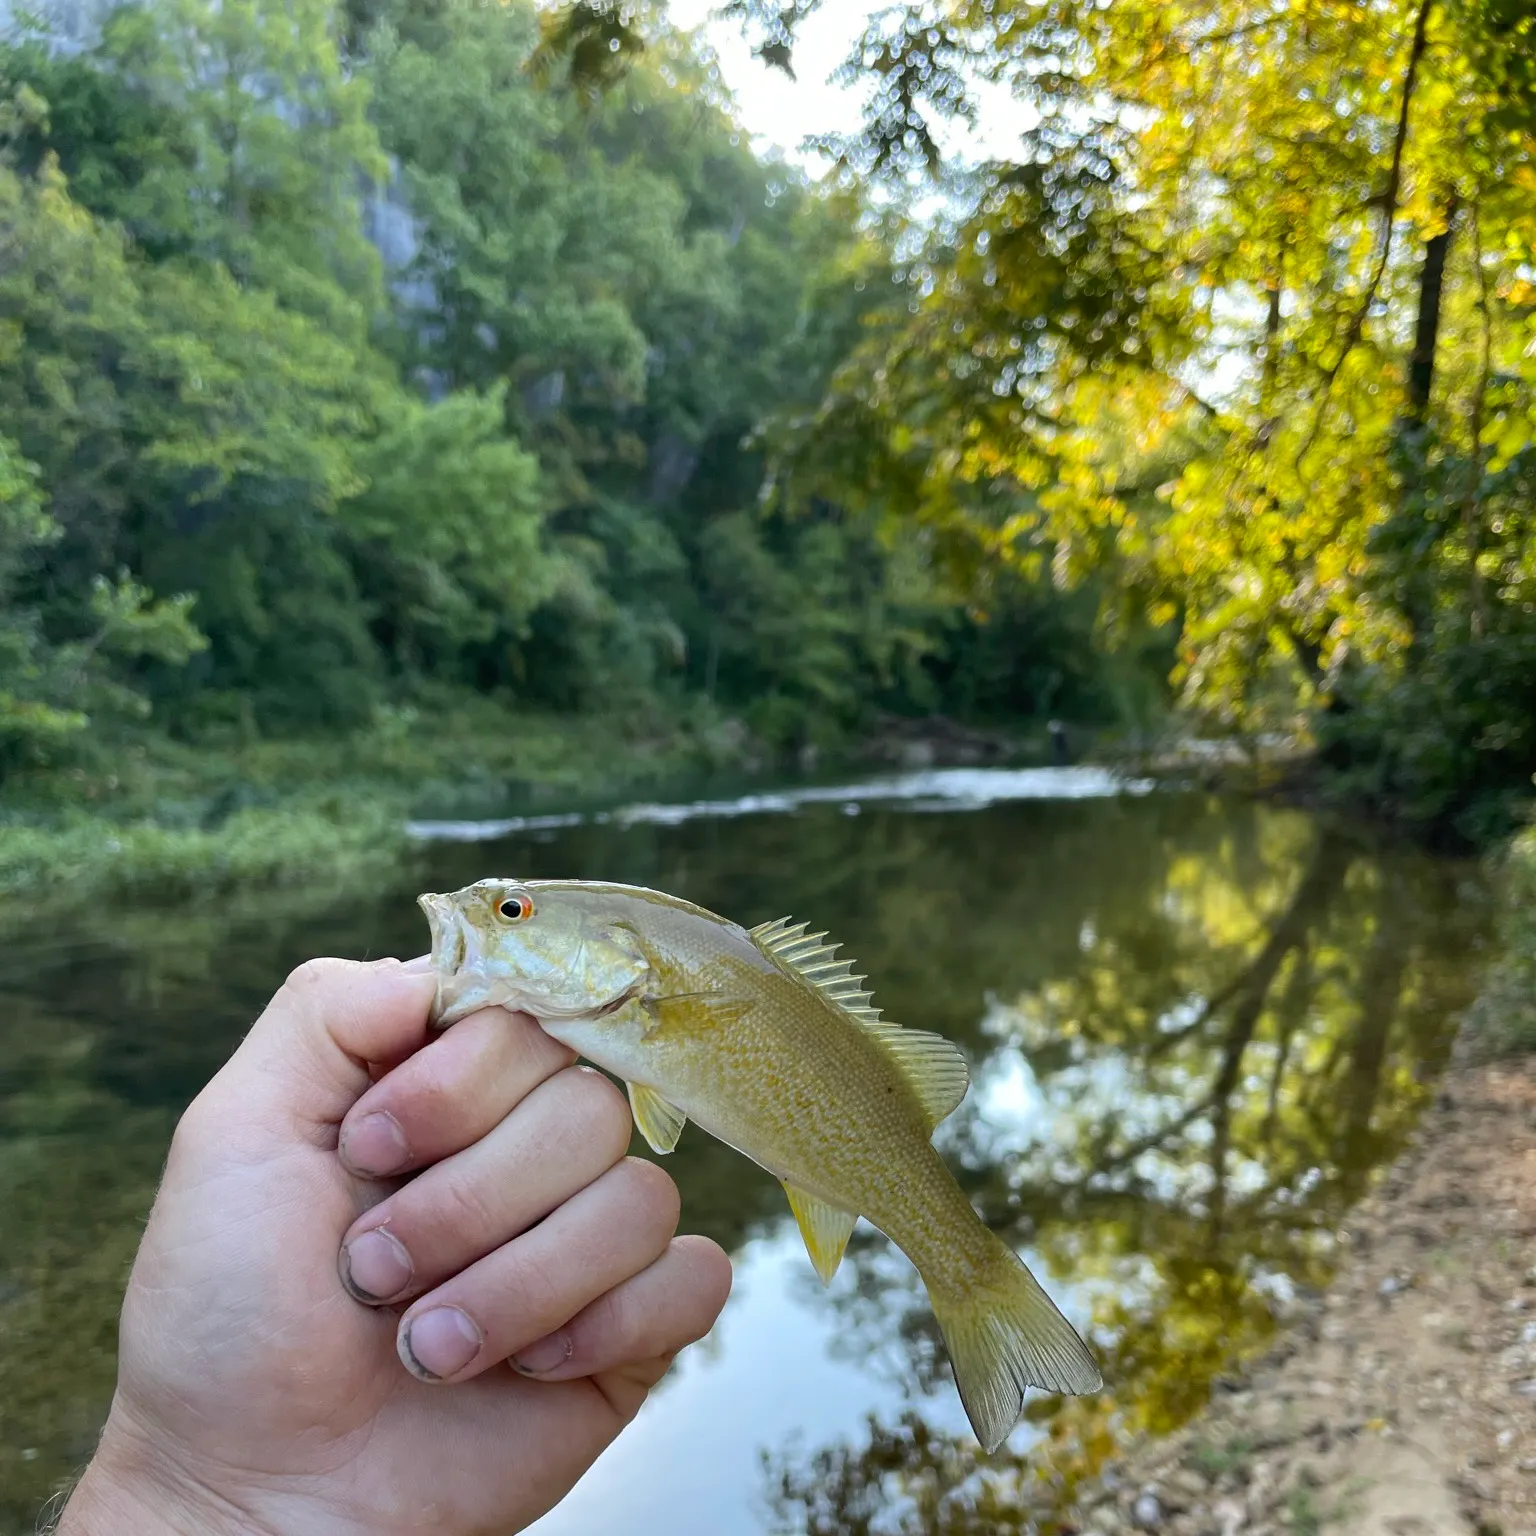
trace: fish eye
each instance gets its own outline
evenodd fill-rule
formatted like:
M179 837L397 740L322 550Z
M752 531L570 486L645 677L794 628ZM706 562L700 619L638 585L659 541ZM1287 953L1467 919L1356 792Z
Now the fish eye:
M534 907L531 899L525 892L505 897L497 907L498 914L506 921L512 923L524 921L533 915Z

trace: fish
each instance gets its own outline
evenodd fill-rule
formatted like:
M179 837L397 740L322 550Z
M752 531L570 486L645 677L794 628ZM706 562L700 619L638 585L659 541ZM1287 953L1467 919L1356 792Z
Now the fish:
M890 1239L917 1268L943 1336L961 1399L976 1437L989 1453L1002 1444L1022 1416L1027 1388L1080 1396L1101 1390L1102 1376L1092 1353L1015 1251L982 1221L931 1141L936 1127L961 1104L970 1083L965 1057L949 1039L884 1019L851 961L808 924L783 918L748 929L686 900L642 887L584 881L486 878L453 893L418 897L431 929L435 1027L444 1028L492 1004L532 1015L546 1033L626 1084L635 1126L656 1154L672 1152L688 1120L780 1179L817 1275L830 1284L860 1215Z

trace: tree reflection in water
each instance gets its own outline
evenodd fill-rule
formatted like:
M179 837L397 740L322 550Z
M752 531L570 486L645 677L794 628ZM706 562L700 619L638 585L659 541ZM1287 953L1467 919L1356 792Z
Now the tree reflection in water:
M1455 869L1350 841L1293 811L1172 795L1087 802L1022 803L955 815L829 804L798 815L691 821L675 827L587 824L536 840L424 850L421 866L370 888L252 893L167 909L87 902L0 916L0 1536L33 1530L38 1503L88 1453L112 1390L115 1321L121 1289L177 1112L222 1062L285 970L311 953L412 954L426 936L413 896L497 872L625 880L672 890L749 924L791 913L831 928L872 979L890 1017L952 1036L976 1063L976 1090L941 1137L984 1216L1024 1247L1092 1335L1114 1392L1090 1403L1039 1401L1009 1453L985 1462L917 1417L880 1427L870 1447L830 1446L810 1463L781 1455L770 1470L778 1520L788 1530L981 1532L1049 1525L1072 1485L1130 1431L1166 1429L1192 1411L1233 1355L1262 1343L1292 1287L1323 1282L1339 1217L1406 1133L1447 1048L1448 1021L1471 985L1479 906L1459 901ZM914 1403L933 1384L952 1427L962 1422L928 1308L909 1266L879 1237L861 1230L830 1299L804 1265L804 1289L837 1309L843 1350L892 1374ZM682 1188L684 1224L738 1252L748 1237L788 1220L778 1184L708 1135L688 1133L666 1166ZM741 1375L742 1439L753 1435L751 1376ZM792 1392L798 1339L785 1339L783 1391Z
M1132 1435L1168 1432L1202 1406L1216 1377L1267 1341L1298 1291L1327 1283L1342 1215L1403 1143L1447 1055L1457 1013L1470 998L1481 906L1459 901L1455 873L1284 814L1259 815L1249 837L1160 843L1161 857L1126 856L1117 885L1081 913L1076 960L1039 987L988 1003L981 1030L993 1048L978 1070L971 1099L940 1138L984 1218L1019 1244L1089 1330L1108 1384L1099 1399L1036 1398L1011 1446L988 1459L971 1441L933 1430L915 1408L893 1423L872 1423L869 1443L768 1457L766 1471L776 1530L843 1534L1056 1532L1076 1487ZM947 1368L920 1285L880 1238L862 1231L849 1257L856 1283L837 1292L848 1352L871 1356L895 1337L914 1403Z

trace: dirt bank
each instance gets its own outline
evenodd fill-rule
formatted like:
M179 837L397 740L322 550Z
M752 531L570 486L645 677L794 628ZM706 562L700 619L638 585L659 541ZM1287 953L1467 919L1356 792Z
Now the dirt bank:
M1163 1531L1172 1536L1316 1536L1324 1530L1382 1536L1536 1536L1536 1058L1490 1065L1459 1064L1409 1152L1353 1214L1347 1228L1348 1256L1334 1285L1268 1355L1224 1386L1207 1412L1177 1435L1136 1450L1081 1500L1080 1532Z

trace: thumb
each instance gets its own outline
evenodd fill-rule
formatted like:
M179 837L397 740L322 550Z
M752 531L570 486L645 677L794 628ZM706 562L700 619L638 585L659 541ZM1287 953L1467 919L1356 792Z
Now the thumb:
M275 1132L285 1140L295 1136L334 1149L341 1120L371 1083L369 1064L395 1064L424 1045L431 1034L428 1016L437 985L427 957L405 963L390 958L369 963L332 959L311 959L292 972L229 1061L203 1093L234 1120Z

